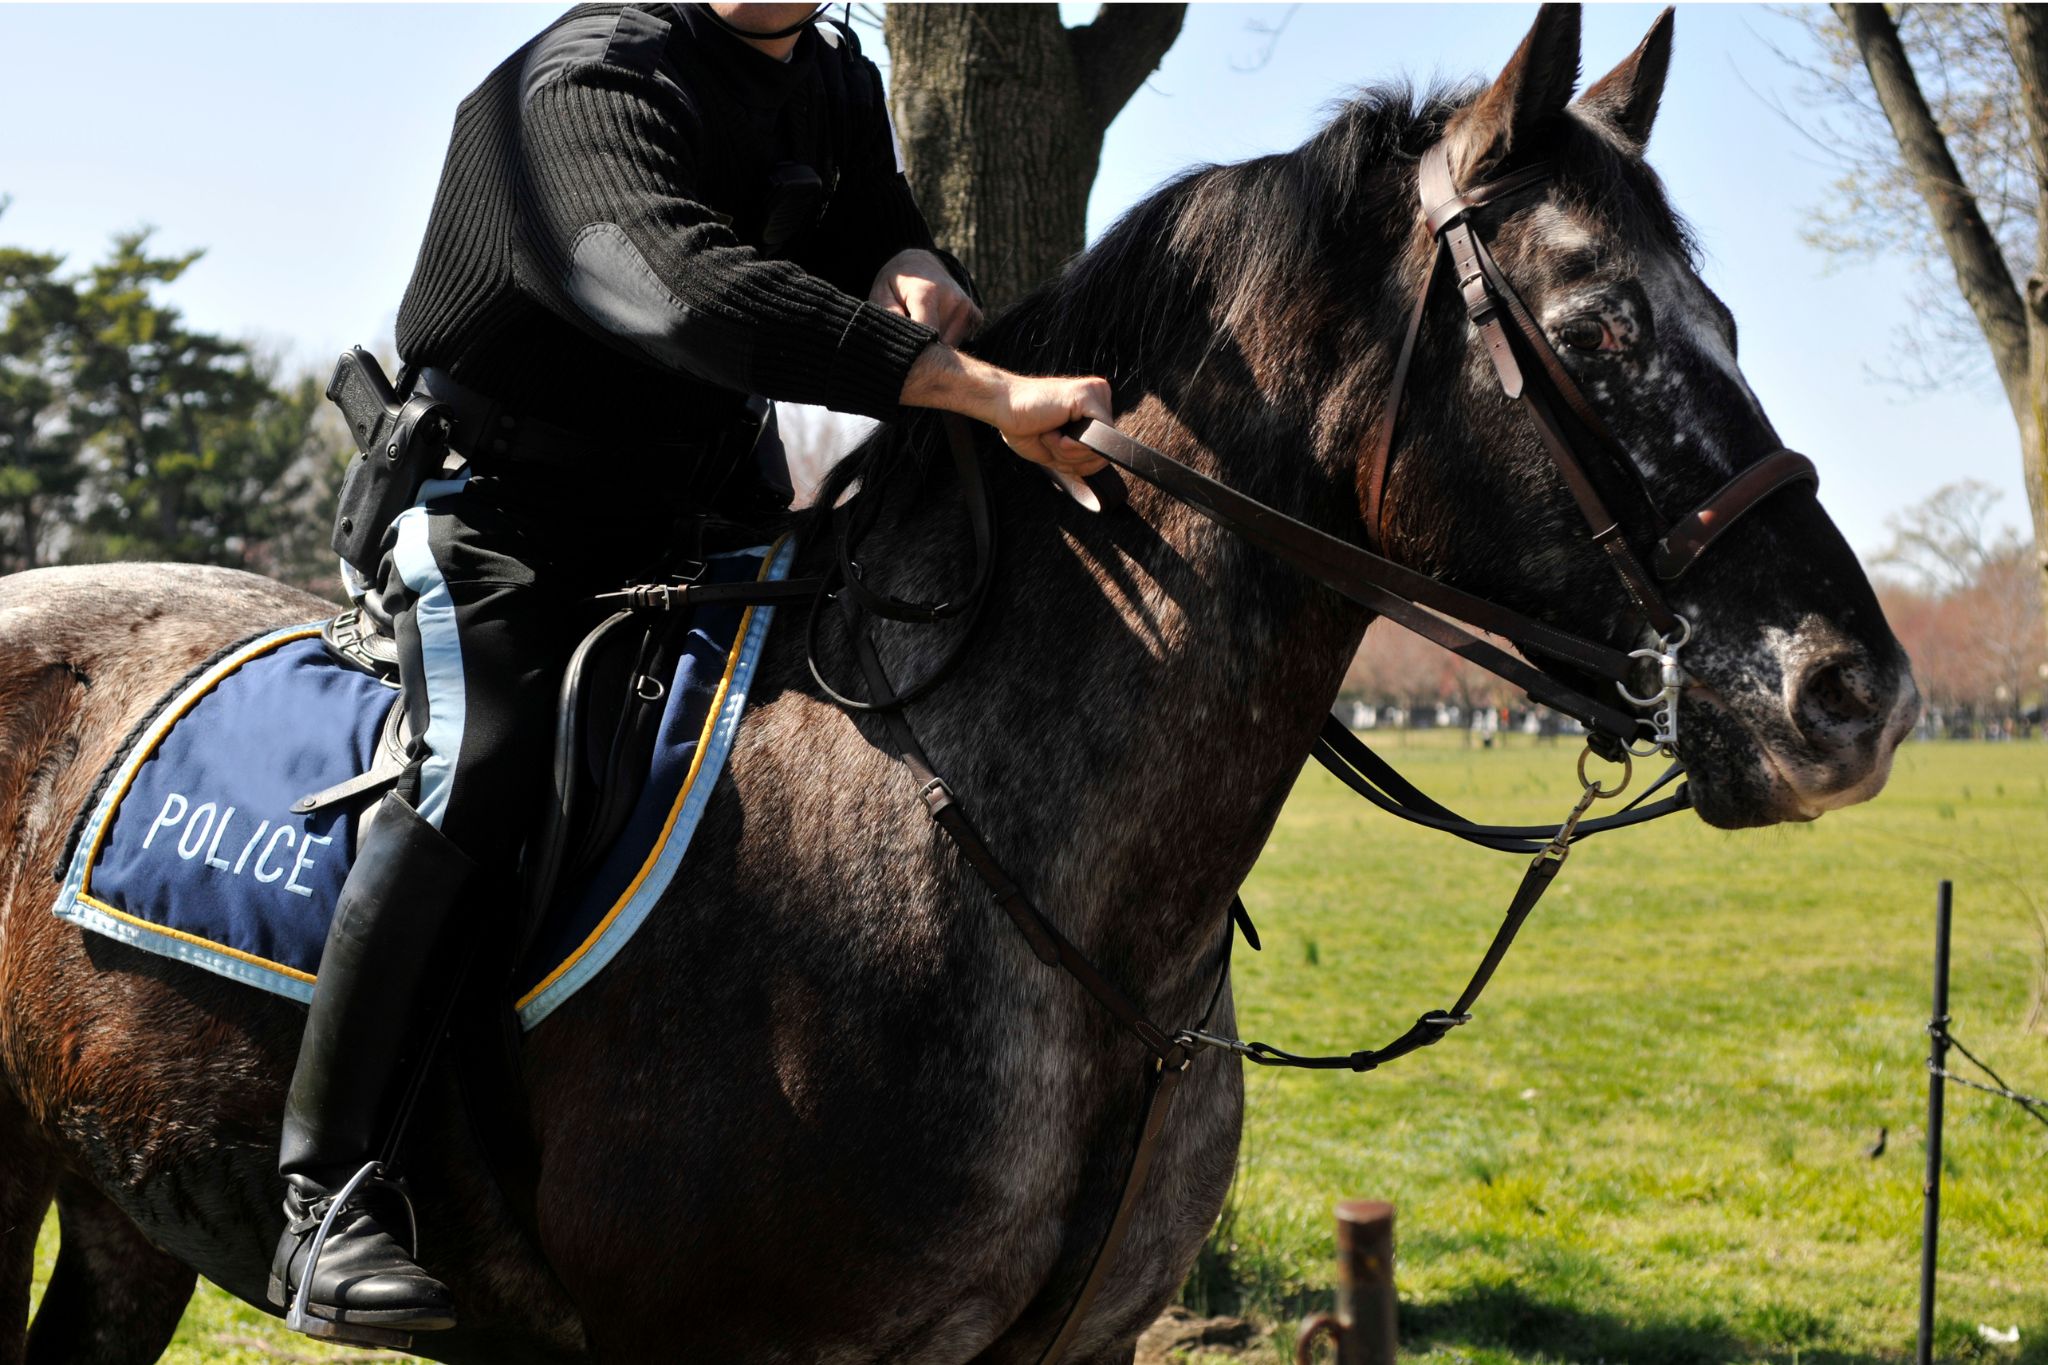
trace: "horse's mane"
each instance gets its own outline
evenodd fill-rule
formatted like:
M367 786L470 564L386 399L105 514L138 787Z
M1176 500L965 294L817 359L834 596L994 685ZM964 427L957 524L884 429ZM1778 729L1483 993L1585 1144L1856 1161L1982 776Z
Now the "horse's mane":
M1449 118L1478 95L1480 85L1416 87L1404 82L1365 88L1337 106L1329 122L1297 148L1236 163L1197 165L1165 182L1124 214L1059 273L995 317L966 350L1023 374L1101 374L1119 396L1150 390L1158 368L1184 362L1211 342L1217 317L1243 321L1290 306L1331 270L1333 247L1351 268L1411 230L1414 209L1404 196L1381 194L1388 165L1413 162L1442 135ZM1574 119L1575 133L1561 138L1548 157L1578 200L1624 216L1623 237L1658 240L1697 260L1693 233L1670 206L1655 173L1596 123ZM935 414L917 413L882 429L833 469L818 500L822 509L855 481L904 462L926 470L943 450Z
M1279 297L1270 292L1314 269L1332 228L1370 211L1369 194L1376 172L1395 159L1414 159L1440 134L1444 121L1473 95L1470 90L1417 93L1405 84L1367 88L1338 106L1332 120L1298 148L1240 162L1194 166L1165 183L1129 210L1060 273L1000 315L977 340L975 350L1000 364L1043 373L1104 373L1114 386L1131 381L1145 362L1187 339L1190 308L1202 297L1222 316L1243 316Z

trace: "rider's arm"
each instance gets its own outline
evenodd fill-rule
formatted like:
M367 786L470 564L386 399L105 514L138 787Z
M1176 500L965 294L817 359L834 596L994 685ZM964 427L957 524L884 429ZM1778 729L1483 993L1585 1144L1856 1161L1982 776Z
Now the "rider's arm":
M560 68L525 94L518 181L528 221L555 267L557 290L539 291L551 304L633 354L729 389L886 419L894 416L912 363L937 335L932 329L848 293L786 261L768 260L740 242L721 216L694 196L695 153L688 135L697 122L673 84L606 62Z
M1082 417L1111 422L1111 392L1105 379L1087 377L1020 376L936 342L919 356L909 374L901 397L904 405L934 408L962 414L996 427L1016 453L1051 470L1078 497L1073 480L1101 469L1106 462L1088 448L1059 433L1061 427Z
M1110 417L1104 381L1022 377L951 350L930 327L841 290L789 262L766 259L739 241L721 217L691 195L691 149L683 130L695 124L678 92L645 74L594 62L562 69L526 93L521 133L522 193L549 255L558 261L566 310L635 354L724 387L781 401L811 403L887 420L904 404L945 409L991 422L1019 453L1060 473L1089 472L1102 462L1055 431L1076 416Z
M934 327L949 345L971 336L983 319L979 308L935 250L935 243L902 170L878 75L867 59L856 56L846 79L872 82L871 116L866 127L848 130L850 149L826 213L798 260L849 293L865 294L870 303Z

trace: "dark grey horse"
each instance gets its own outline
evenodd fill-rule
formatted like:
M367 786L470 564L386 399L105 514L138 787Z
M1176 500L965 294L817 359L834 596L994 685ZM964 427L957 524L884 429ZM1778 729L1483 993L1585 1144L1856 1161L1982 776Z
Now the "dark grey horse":
M801 617L786 610L683 884L609 968L528 1038L522 1059L539 1167L530 1222L498 1189L445 1070L432 1086L411 1161L426 1199L424 1261L457 1292L464 1326L420 1343L448 1361L1030 1362L1050 1337L1105 1227L1141 1100L1141 1052L1061 974L1040 966L925 814L879 728L824 703L804 668ZM1157 193L983 339L990 357L1023 370L1106 373L1130 433L1331 533L1361 536L1358 473L1429 244L1413 213L1418 153L1447 137L1461 184L1538 156L1557 169L1546 190L1494 215L1493 249L1666 506L1690 506L1777 439L1735 365L1733 323L1690 266L1686 236L1641 157L1669 59L1670 21L1575 103L1577 15L1548 9L1493 86L1455 100L1367 94L1298 151L1191 173ZM162 566L109 566L24 573L0 590L0 1365L152 1361L173 1332L197 1273L260 1305L280 1195L273 1162L280 1104L302 1014L294 1005L80 932L48 914L66 830L125 730L190 666L236 636L323 611L316 601L244 574ZM1213 969L1225 907L1265 842L1366 623L1360 610L1143 487L1125 512L1084 513L1020 463L990 454L1005 542L984 632L956 676L912 712L921 736L1009 869L1106 971L1163 1022L1193 1020ZM1849 549L1812 498L1779 496L1737 526L1673 596L1696 629L1682 723L1700 815L1721 827L1806 818L1876 793L1917 703L1905 662ZM1639 628L1524 419L1501 394L1448 295L1430 318L1387 495L1391 554L1580 634L1633 645ZM1124 1362L1194 1260L1234 1168L1242 1098L1238 1066L1213 1052L1195 1061L1123 1253L1070 1359ZM882 433L862 456L863 497L882 504L861 558L889 591L934 598L958 582L968 556L936 427L919 419ZM52 1197L61 1213L62 1255L34 1329L24 1335L31 1246ZM945 629L883 628L879 644L897 678L919 675L946 645Z

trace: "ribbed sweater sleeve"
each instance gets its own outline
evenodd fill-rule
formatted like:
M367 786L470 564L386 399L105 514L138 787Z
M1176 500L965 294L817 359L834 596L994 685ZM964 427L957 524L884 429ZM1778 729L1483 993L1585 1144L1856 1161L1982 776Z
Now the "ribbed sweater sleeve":
M867 303L788 262L765 259L737 239L723 218L691 196L690 112L678 92L655 77L605 64L573 67L529 93L521 120L518 174L542 257L559 272L553 289L540 290L654 360L721 387L886 419L895 413L905 377L918 354L936 338L933 330Z

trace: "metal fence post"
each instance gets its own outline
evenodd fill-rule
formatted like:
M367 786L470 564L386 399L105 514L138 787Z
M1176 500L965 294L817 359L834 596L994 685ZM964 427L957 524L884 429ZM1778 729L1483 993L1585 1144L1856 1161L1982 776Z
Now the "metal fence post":
M1394 1283L1393 1205L1381 1201L1349 1200L1337 1204L1338 1279L1335 1314L1315 1315L1304 1322L1296 1344L1296 1365L1309 1365L1316 1338L1328 1334L1336 1343L1338 1365L1394 1365L1397 1347L1396 1299Z
M1932 1011L1929 1027L1930 1039L1927 1135L1917 1356L1917 1365L1933 1365L1935 1299L1944 1104L1944 1073L1947 1050L1948 996L1952 901L1952 882L1943 879L1938 889Z

